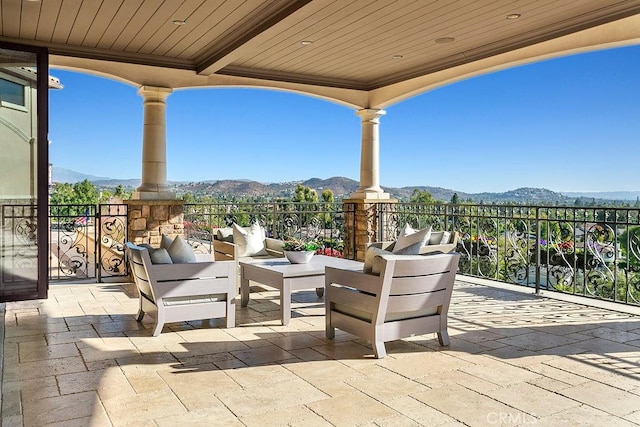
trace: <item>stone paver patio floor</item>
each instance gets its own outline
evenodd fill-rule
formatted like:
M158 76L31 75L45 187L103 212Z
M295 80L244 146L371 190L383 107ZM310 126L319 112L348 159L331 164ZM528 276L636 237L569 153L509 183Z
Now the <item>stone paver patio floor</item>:
M339 331L334 342L324 338L324 302L312 291L294 293L292 322L285 327L279 325L278 294L273 291L253 286L249 307L237 309L237 328L223 329L221 320L170 324L158 338L151 337L151 322L137 323L132 319L137 309L137 292L132 284L97 284L51 285L50 299L6 304L4 318L2 401L2 426L59 426L264 426L289 425L312 426L495 426L499 425L574 426L640 426L640 316L537 296L532 293L457 281L450 312L451 347L439 347L434 333L387 344L388 356L380 361L372 358L371 348L361 339Z

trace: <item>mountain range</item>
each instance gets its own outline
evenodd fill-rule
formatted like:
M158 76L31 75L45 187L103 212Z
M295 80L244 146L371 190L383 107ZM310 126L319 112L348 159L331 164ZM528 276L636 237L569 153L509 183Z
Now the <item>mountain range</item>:
M449 201L455 193L461 202L469 200L476 202L497 203L509 202L527 204L558 204L573 205L576 199L607 201L622 201L637 200L640 196L640 192L625 191L603 192L556 192L542 188L522 188L500 193L485 192L481 193L469 193L438 187L424 186L388 187L381 187L394 198L405 200L409 198L414 190L427 191L437 200ZM325 189L330 189L337 199L346 197L357 190L359 182L345 177L333 177L327 179L313 178L301 181L274 183L262 183L250 180L211 180L195 182L185 182L169 181L169 185L177 194L191 193L197 196L208 195L222 195L258 197L289 197L294 194L297 183L315 189L320 193ZM87 179L97 187L108 189L121 185L130 190L140 185L140 179L114 179L84 174L64 168L52 167L52 182L74 183Z

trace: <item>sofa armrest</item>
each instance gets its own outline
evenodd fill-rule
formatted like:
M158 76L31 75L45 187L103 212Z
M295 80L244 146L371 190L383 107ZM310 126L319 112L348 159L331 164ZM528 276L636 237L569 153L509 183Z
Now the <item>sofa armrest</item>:
M451 232L453 233L451 242L446 244L434 245L427 245L420 248L420 255L435 253L448 253L455 252L457 248L458 240L458 232Z
M213 254L209 253L195 253L196 260L198 263L205 262L211 262L215 261L214 256Z
M284 257L284 248L283 250L284 241L277 239L267 237L265 240L265 247L267 252L270 256L279 257Z
M370 246L376 247L383 250L392 251L395 245L395 241L381 241L379 242L374 242L369 245Z
M214 259L217 261L238 260L238 250L237 245L229 242L217 240L213 240L213 245Z

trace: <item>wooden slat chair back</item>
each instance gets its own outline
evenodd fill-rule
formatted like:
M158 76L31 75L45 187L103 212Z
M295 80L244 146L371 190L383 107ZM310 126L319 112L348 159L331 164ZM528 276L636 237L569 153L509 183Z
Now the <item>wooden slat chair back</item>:
M237 289L236 263L232 261L202 262L178 264L152 264L147 249L127 242L127 254L132 274L139 292L139 309L136 319L140 322L146 313L157 321L152 336L157 336L161 333L163 325L167 323L226 317L226 327L230 328L235 326L235 300Z
M327 267L325 277L326 319L326 334L328 338L335 338L335 327L371 341L376 358L383 358L386 354L385 342L412 336L436 332L441 345L449 345L449 338L447 330L447 316L459 258L459 253L424 255L381 255L382 265L379 275Z

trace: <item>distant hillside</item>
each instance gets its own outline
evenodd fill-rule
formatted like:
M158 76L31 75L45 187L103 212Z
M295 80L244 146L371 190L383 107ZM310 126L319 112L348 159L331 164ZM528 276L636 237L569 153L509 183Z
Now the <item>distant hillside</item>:
M562 192L562 194L568 197L575 198L590 198L612 200L637 200L640 196L640 191L617 191L613 192Z
M109 180L109 178L96 176L82 173L67 169L53 166L52 169L52 181L59 183L72 183L80 182L86 179L92 182L103 180Z
M168 182L171 189L179 194L190 193L197 196L211 195L216 196L281 197L289 198L294 194L297 183L315 189L319 195L326 189L330 189L337 199L344 198L355 192L360 185L357 181L344 177L332 177L327 179L313 178L307 180L276 183L262 183L250 180L211 180L196 182ZM408 200L414 190L427 191L437 200L450 201L455 192L461 201L468 201L490 203L544 204L573 205L577 198L587 202L592 199L607 201L635 200L640 196L640 192L610 192L588 193L569 192L561 193L541 188L522 188L500 193L468 193L440 187L420 186L409 186L400 188L382 187L394 198L401 200ZM62 168L54 167L52 173L54 182L65 182L74 183L87 179L99 188L112 188L120 184L127 189L132 189L140 185L140 179L119 180L88 175Z

